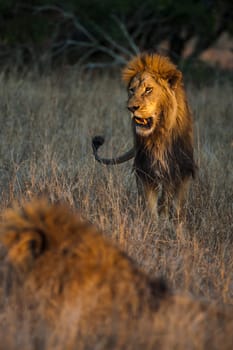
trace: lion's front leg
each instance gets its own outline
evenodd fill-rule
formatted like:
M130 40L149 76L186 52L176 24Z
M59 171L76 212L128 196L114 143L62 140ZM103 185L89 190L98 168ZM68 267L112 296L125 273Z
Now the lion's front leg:
M156 216L156 219L158 219L158 214L159 216L158 210L158 206L159 190L158 188L154 188L150 187L152 188L146 188L146 199L148 207L151 213Z
M148 212L148 208L151 214L153 214L158 220L158 206L159 190L159 186L153 186L143 182L140 178L137 178L137 185L139 197L140 205L146 212Z
M184 209L185 199L187 195L189 188L190 182L190 178L186 178L181 182L180 186L177 187L175 192L174 195L174 205L176 217L178 221L182 220Z
M190 180L187 178L178 184L169 186L164 186L164 187L158 201L158 210L159 216L163 215L173 221L180 222L182 219L184 208L184 202L188 189Z
M158 203L158 213L160 217L168 218L170 219L173 215L173 214L172 195L170 190L166 187L164 186L161 191L161 195L159 196Z

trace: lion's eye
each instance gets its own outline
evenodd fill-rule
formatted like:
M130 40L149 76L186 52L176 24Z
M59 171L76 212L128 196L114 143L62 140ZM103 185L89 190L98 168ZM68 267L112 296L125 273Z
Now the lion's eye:
M153 88L152 87L148 87L145 89L145 93L148 94L152 92Z
M130 95L133 95L135 90L134 88L129 88L128 92L129 92Z

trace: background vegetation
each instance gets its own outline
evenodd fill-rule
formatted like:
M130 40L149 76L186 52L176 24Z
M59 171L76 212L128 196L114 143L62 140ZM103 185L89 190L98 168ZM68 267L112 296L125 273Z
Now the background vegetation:
M84 63L91 67L95 66L120 65L139 50L156 50L163 45L167 54L178 61L188 46L192 42L188 55L190 59L198 57L202 51L213 45L223 32L233 35L233 6L231 0L190 0L186 1L180 0L175 1L169 0L147 0L143 1L137 0L105 0L101 1L91 0L69 0L65 1L43 0L0 0L0 42L1 48L0 63L22 65L33 62L39 64L41 69L61 62L76 63Z

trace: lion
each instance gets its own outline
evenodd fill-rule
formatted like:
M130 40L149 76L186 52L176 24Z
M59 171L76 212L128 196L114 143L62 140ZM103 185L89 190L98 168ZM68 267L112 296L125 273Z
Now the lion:
M6 210L3 214L3 220L0 227L0 241L3 246L5 254L5 260L11 272L6 279L9 286L9 278L13 279L14 285L8 292L22 288L30 308L36 309L35 305L43 303L43 309L41 313L47 322L52 326L56 323L62 311L66 309L73 310L76 304L79 319L77 328L80 332L84 329L103 329L106 323L111 323L115 319L124 322L137 319L141 316L150 317L151 313L159 308L160 302L168 296L168 288L162 278L150 278L143 273L130 258L111 243L100 232L95 225L90 224L87 220L83 220L79 213L74 213L66 204L51 204L45 199L38 199L15 208Z
M123 70L122 75L128 90L128 99L127 106L131 114L132 126L135 146L126 153L116 158L110 159L102 158L97 154L98 148L105 142L103 137L97 136L92 139L92 145L95 159L102 164L120 164L134 157L133 169L136 175L136 181L139 194L145 207L149 207L150 211L157 216L161 214L178 217L187 191L190 178L194 177L196 168L194 159L193 140L193 121L183 84L182 74L172 62L167 57L155 54L142 53L131 60Z
M0 228L0 240L3 251L2 257L7 267L3 280L7 283L5 304L9 305L10 313L7 329L7 312L2 310L3 304L1 300L1 304L0 335L3 348L18 349L20 343L22 348L65 349L158 349L162 350L176 348L182 349L217 348L223 344L232 344L232 311L230 318L214 307L198 300L174 294L170 289L166 281L159 277L152 278L138 268L135 262L106 238L96 226L83 219L81 214L61 203L52 204L44 198L34 200L7 210L3 213ZM27 336L32 344L29 346L26 342ZM18 313L18 318L14 319L13 312ZM11 301L11 296L16 296L16 300ZM20 333L19 329L24 329L24 334ZM14 329L16 335L10 337Z

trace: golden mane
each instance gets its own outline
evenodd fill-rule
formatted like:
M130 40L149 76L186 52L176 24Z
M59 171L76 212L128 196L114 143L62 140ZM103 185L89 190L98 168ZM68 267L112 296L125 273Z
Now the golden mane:
M128 62L127 66L123 69L122 74L122 80L128 84L135 75L144 71L146 71L159 78L166 79L170 79L171 77L177 81L182 81L182 73L177 69L176 65L172 63L168 57L163 56L156 54L152 54L144 53L137 56Z

